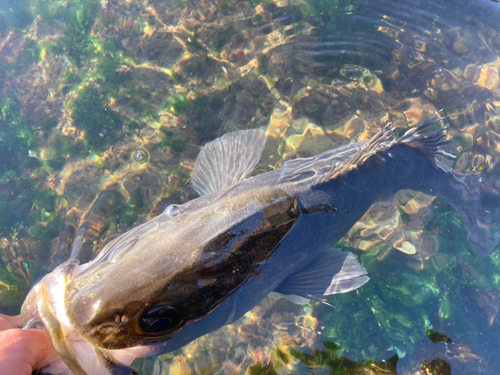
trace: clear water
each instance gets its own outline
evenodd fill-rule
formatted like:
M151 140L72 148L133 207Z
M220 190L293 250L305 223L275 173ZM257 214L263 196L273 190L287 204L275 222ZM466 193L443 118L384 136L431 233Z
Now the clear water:
M266 130L268 143L258 172L279 168L286 158L306 157L357 139L366 140L390 120L399 129L415 126L442 109L443 122L460 153L454 169L468 173L499 174L500 140L500 5L492 1L433 1L219 0L208 1L158 0L0 0L0 313L16 314L31 285L74 252L83 260L92 258L110 239L162 211L169 204L197 197L188 183L196 155L203 143L232 130L260 127ZM198 374L451 374L497 374L500 367L499 321L500 301L500 256L481 257L471 252L460 218L444 200L407 191L399 193L393 201L378 202L337 246L354 252L368 271L372 281L355 292L327 299L337 308L314 302L304 307L271 297L236 323L206 336L175 353L133 364L143 373Z

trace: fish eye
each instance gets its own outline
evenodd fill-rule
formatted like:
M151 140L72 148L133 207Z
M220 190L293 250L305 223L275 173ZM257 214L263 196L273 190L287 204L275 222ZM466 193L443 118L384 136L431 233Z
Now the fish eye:
M154 333L156 334L165 332L174 328L181 324L183 321L180 312L172 306L163 305L161 306L157 306L147 311L142 317L140 323L141 327L145 333Z

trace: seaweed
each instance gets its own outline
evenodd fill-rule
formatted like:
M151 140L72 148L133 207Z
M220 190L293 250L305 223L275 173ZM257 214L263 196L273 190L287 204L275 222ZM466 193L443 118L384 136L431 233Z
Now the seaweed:
M36 268L32 261L21 261L21 265L17 262L9 262L0 260L0 313L14 315L19 313L19 305L24 299L37 275ZM23 270L20 272L16 272L17 266L21 266ZM2 245L0 245L0 250L2 249Z
M109 173L115 179L115 169L128 162L145 174L157 167L158 154L162 147L179 154L189 149L183 157L194 157L193 139L202 143L223 129L238 103L238 92L249 90L258 110L252 112L261 122L247 121L244 126L264 126L262 113L269 109L260 103L270 89L252 91L248 86L252 76L265 75L276 99L271 100L269 112L275 108L278 100L293 101L293 115L321 124L331 103L328 96L316 91L314 84L346 87L342 81L334 81L344 63L369 64L350 53L340 54L318 53L321 43L331 41L332 29L339 35L348 31L362 36L354 17L347 17L342 25L339 16L363 12L361 5L338 1L312 0L285 6L275 4L270 0L251 0L245 3L220 0L214 4L223 13L235 15L223 19L208 9L193 10L193 2L177 0L184 8L177 29L192 28L188 18L204 19L213 38L188 31L190 38L177 33L187 50L174 65L152 54L135 56L146 36L164 23L164 8L152 1L148 6L155 11L143 13L143 4L131 2L118 11L115 3L92 0L0 0L8 5L1 10L5 20L0 26L3 38L8 34L7 24L22 43L3 66L7 73L0 77L4 91L0 103L0 234L6 258L18 256L6 251L21 249L22 257L0 261L0 306L16 306L27 291L36 269L25 254L30 254L41 263L64 226L61 218L68 210L78 211L83 188L74 186L74 181L88 175L94 186ZM415 352L418 343L431 340L441 341L437 346L451 344L441 331L460 341L454 326L461 326L475 302L463 296L484 293L484 304L490 303L493 307L477 309L480 319L473 325L490 324L486 329L497 330L498 324L492 327L498 305L493 299L500 286L498 252L487 258L480 258L471 253L461 218L446 201L438 199L433 204L434 216L426 223L423 234L439 235L439 251L419 261L422 267L417 270L406 267L409 257L380 245L358 256L371 277L370 283L353 293L331 297L336 309L316 304L314 312L325 327L319 331L325 339L325 349L306 354L274 348L272 364L255 364L247 371L257 374L278 374L283 364L294 366L298 359L311 368L329 365L332 373L347 374L354 368L371 365L374 361L357 362L343 358L343 352L356 353L357 359L387 358L396 353ZM15 96L29 91L17 79L36 63L50 74L52 59L51 53L65 57L66 70L49 95L57 106L60 95L66 105L59 120L38 113L36 123L22 116L24 109ZM305 33L320 45L311 49L310 65L336 62L330 70L318 69L308 76L300 68L300 58L293 49L285 71L280 66L280 52L289 47L264 48L249 43L255 35L261 36L275 30L285 37ZM113 210L104 212L115 220L101 234L109 234L117 225L120 232L136 224L147 214L145 191L131 184L128 201L110 200ZM163 171L162 181L171 176L161 190L163 204L185 200L190 168L172 167L168 158L168 171ZM462 148L472 153L480 134L462 132L462 138L451 133ZM158 128L164 119L158 115L158 102L167 98L162 108L175 116L175 128ZM303 84L294 75L311 81L314 92L296 103L296 90ZM167 88L156 91L160 84L150 86L146 72L166 75ZM415 76L403 61L391 63L401 77ZM350 79L350 88L369 81L370 75L343 76ZM258 66L241 78L241 66L254 57ZM422 364L422 370L431 373L447 366L437 362ZM362 104L371 97L362 90L354 89L354 97ZM280 156L286 157L286 139L276 142ZM208 72L223 66L226 72L215 75L216 85ZM410 216L400 209L401 224L410 224ZM77 165L81 161L92 168L80 175ZM467 123L469 115L458 114L454 123ZM101 154L106 150L111 157L88 158L88 154ZM22 243L29 235L33 241L30 250ZM63 220L66 229L75 218L70 215ZM216 60L227 51L230 63ZM40 25L42 33L33 32L29 25ZM108 13L97 24L101 7ZM158 48L158 42L151 38L150 50ZM45 38L44 23L53 26ZM354 252L345 239L340 246ZM487 162L478 164L478 171L488 167ZM209 56L205 42L217 56ZM488 131L495 131L495 122L488 125ZM124 151L122 145L137 142ZM23 270L29 273L29 278L20 276ZM252 13L247 4L259 8ZM386 90L388 81L380 77ZM394 100L399 100L399 93L394 92ZM96 207L96 216L104 213ZM140 35L145 24L147 33Z
M306 2L302 6L302 14L309 16L317 16L323 17L332 16L338 14L344 9L341 4L339 0L331 1L315 0L311 0ZM325 19L324 17L325 23L331 23L331 19Z
M255 364L248 367L247 374L252 375L278 375L277 371L272 364L273 363L266 364L268 365Z
M59 2L47 2L40 0L33 5L35 13L40 15L47 22L59 21L63 29L63 33L62 37L50 42L43 44L45 48L50 51L66 55L72 63L79 67L82 65L83 61L91 58L96 54L94 39L90 34L91 29L98 14L100 6L100 2L96 0L85 1L75 0L63 3Z
M118 225L124 228L128 228L135 224L140 215L146 214L147 209L144 203L144 197L142 192L140 188L138 187L131 192L131 195L128 201L120 206L120 209L117 215L117 225Z
M55 172L61 170L68 158L70 158L72 154L77 153L78 149L76 140L70 137L64 135L60 132L56 132L46 145L43 152L42 163L44 168L49 172Z
M221 51L223 47L231 38L235 33L235 31L233 27L232 26L228 26L228 27L221 31L217 33L214 39L209 42L210 48L216 51Z
M417 344L430 338L434 342L441 341L450 345L452 340L436 331L445 329L447 335L460 336L463 332L449 327L466 327L476 315L471 307L478 290L487 290L494 285L498 277L498 264L495 257L481 257L473 253L467 241L467 234L463 227L462 218L445 199L438 198L433 201L434 214L426 224L424 232L437 233L440 239L438 252L424 260L422 268L417 271L405 266L408 261L407 255L383 246L372 247L368 253L358 255L360 262L366 268L371 281L355 292L336 296L329 301L337 307L334 312L327 306L320 305L316 309L318 318L326 328L323 334L324 338L334 340L354 356L366 357L372 353L383 353L387 350L402 354L412 354L419 348ZM345 239L335 245L349 251L354 251ZM470 306L466 309L456 308L458 306ZM355 325L356 321L362 321L363 325ZM471 293L471 288L475 288L475 292ZM376 348L387 348L382 351Z
M56 213L55 202L58 196L53 190L47 187L42 188L41 183L37 176L42 172L36 172L40 168L48 167L40 162L38 155L39 142L36 131L21 113L20 103L14 95L8 93L0 101L1 112L0 125L0 209L3 214L0 218L0 235L8 237L17 233L33 235L44 241L52 239L58 234L61 224L60 216Z
M62 227L62 221L60 215L57 214L56 209L57 193L52 190L49 189L45 190L35 190L33 195L29 200L33 202L33 206L29 216L33 219L34 223L27 231L28 235L34 238L51 240L50 239L57 237Z
M290 355L299 360L310 369L315 369L319 367L329 367L331 375L347 375L359 373L364 373L365 370L368 370L370 374L376 374L397 375L397 364L399 359L397 353L386 360L378 361L371 359L365 359L358 361L354 361L342 356L338 353L342 350L341 346L334 342L324 341L323 344L327 350L314 350L312 354L301 352L295 349L290 350Z
M112 37L107 37L99 46L99 52L97 64L95 65L96 76L107 84L114 88L117 85L123 82L124 76L118 72L119 67L123 64L125 59L131 59L128 53L116 39Z
M40 181L25 177L18 177L16 173L13 176L0 190L0 210L6 214L0 216L0 235L7 236L15 230L21 230L26 231L28 235L41 239L45 239L49 240L57 236L61 227L61 219L56 210L57 193L50 189L40 190Z
M185 93L177 93L176 95L172 95L167 101L164 106L166 110L178 115L182 114L186 116L191 120L200 120L203 118L203 114L209 100L207 96L203 95L197 95L193 92L194 95L190 96Z
M23 44L19 52L15 61L11 62L7 61L3 62L2 66L12 77L16 77L22 73L26 69L36 63L40 62L40 55L41 49L38 45L36 41L28 37L25 37Z
M431 361L423 361L421 367L422 371L429 375L450 375L452 374L451 369L451 365L445 361L441 359L438 358Z
M30 157L30 149L37 149L38 143L34 130L28 124L25 118L21 114L21 109L18 99L13 95L8 93L0 99L0 151L0 180L7 178L3 173L17 170L21 168L33 168L39 165L38 159Z
M81 88L76 94L76 98L70 102L68 104L72 118L76 126L85 131L85 145L87 152L99 152L106 143L117 138L116 132L122 128L124 122L122 117L116 112L110 108L105 94L94 84L89 83Z

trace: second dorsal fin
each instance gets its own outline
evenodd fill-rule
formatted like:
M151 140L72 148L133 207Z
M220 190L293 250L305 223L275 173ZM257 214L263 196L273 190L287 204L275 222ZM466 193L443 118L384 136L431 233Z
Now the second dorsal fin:
M252 129L233 132L226 134L215 140L206 144L199 154L197 158L192 176L192 184L195 190L201 195L205 195L219 191L234 185L244 179L255 167L260 159L263 150L265 145L265 132L260 129Z

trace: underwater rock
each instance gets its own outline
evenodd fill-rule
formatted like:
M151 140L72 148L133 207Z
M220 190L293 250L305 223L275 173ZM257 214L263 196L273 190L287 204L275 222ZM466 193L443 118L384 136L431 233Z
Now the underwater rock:
M433 343L442 342L448 343L452 343L451 339L450 339L446 336L431 329L429 329L427 333L427 334L429 338Z
M441 359L438 358L431 361L426 361L422 362L422 369L426 374L433 375L450 375L452 374L451 369L451 365L445 361Z

